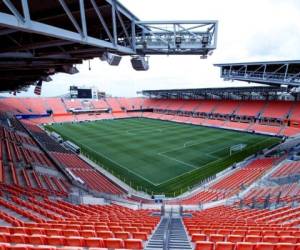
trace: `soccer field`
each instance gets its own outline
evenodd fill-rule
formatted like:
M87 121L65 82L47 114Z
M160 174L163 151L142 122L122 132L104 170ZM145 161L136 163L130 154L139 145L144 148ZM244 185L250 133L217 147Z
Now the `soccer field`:
M82 151L92 159L129 184L135 187L149 192L162 193L162 192L170 194L174 192L179 193L184 191L189 187L206 178L213 175L229 166L262 149L278 142L278 138L266 136L185 124L141 118L132 119L105 120L93 122L56 124L46 128L56 131L64 138L72 141L81 147ZM242 151L234 152L232 156L229 155L231 147L238 144L247 144L246 148Z

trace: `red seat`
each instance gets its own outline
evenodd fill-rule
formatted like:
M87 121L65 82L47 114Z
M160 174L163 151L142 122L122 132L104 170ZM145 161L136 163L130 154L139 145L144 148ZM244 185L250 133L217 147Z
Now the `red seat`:
M25 244L26 243L25 238L26 235L22 234L12 234L7 237L8 238L8 242L13 243Z
M261 236L253 235L247 235L245 238L245 242L251 242L255 243L256 242L260 242L261 240Z
M131 237L130 233L126 232L114 232L114 234L115 238L126 239L130 239Z
M233 250L235 246L235 244L231 242L217 242L216 245L215 250Z
M147 233L139 232L133 232L132 235L133 238L136 239L140 239L144 241L148 240L148 234Z
M65 237L74 236L80 236L79 232L77 231L79 230L63 230L63 234Z
M33 245L18 244L17 244L13 246L8 246L4 249L9 250L30 250L32 246Z
M45 232L47 236L57 236L61 235L61 230L57 229L46 229Z
M108 239L104 239L104 243L105 247L110 248L123 248L124 244L124 243L122 239L112 238L106 238Z
M205 241L197 241L195 244L195 250L213 250L214 246L214 243L213 242Z
M76 236L72 236L70 237L66 237L65 240L67 246L83 246L83 237Z
M151 234L152 232L152 228L148 227L141 227L137 229L140 231L138 232L144 232L148 234Z
M124 227L124 231L132 233L134 232L138 232L138 231L137 227Z
M218 234L226 235L230 235L232 231L233 230L227 229L220 229L218 232Z
M65 237L61 236L49 236L51 237L47 237L46 240L48 245L61 246L63 246L65 243Z
M276 245L276 250L293 250L297 247L296 246L295 244L287 243L280 243Z
M80 236L87 238L90 237L96 237L96 234L94 230L83 230L79 231Z
M128 249L143 249L143 244L142 240L136 239L125 239L124 242L124 247Z
M275 244L271 243L263 242L259 242L258 244L257 242L256 249L257 250L274 250L275 248Z
M275 243L279 242L279 237L277 236L264 236L262 240L264 242Z
M207 238L205 234L193 234L191 238L192 242L201 241L206 241Z
M225 239L224 235L215 234L211 234L209 237L209 240L212 242L223 242Z
M43 229L39 228L27 228L26 230L27 234L34 235L32 234L43 235L45 234L45 231Z
M98 231L97 233L97 237L100 237L104 239L109 238L114 238L114 234L110 231Z
M248 242L238 242L240 243L236 243L236 250L253 250L255 246L255 244Z
M279 236L280 242L289 243L297 243L297 237L291 236L281 236L280 238Z
M95 237L92 237L84 239L84 245L87 247L104 247L103 239L101 238Z
M228 242L232 242L234 243L239 242L243 242L244 236L240 235L228 235L227 240Z
M35 245L42 245L46 244L46 236L42 235L31 235L27 236L27 243Z

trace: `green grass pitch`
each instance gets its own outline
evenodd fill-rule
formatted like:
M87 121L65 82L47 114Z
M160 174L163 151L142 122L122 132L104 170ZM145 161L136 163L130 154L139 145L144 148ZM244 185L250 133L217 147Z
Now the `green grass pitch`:
M46 128L55 131L64 138L70 140L80 146L83 153L100 165L135 188L151 193L164 193L169 196L181 193L202 180L216 173L256 152L279 142L280 139L273 137L227 130L211 128L186 124L142 118L134 118L130 119L106 120L94 122L55 124ZM247 144L246 148L229 156L230 147L239 144Z

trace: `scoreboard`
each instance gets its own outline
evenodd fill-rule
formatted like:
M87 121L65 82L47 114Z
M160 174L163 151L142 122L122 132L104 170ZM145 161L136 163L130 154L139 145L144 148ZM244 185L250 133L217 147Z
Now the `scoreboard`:
M70 86L70 97L73 99L79 98L86 99L92 99L92 89L90 88L82 88L75 86Z

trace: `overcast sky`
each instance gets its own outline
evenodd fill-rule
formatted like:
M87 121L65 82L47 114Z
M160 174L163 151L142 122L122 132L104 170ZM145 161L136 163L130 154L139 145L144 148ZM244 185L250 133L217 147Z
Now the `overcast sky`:
M91 63L91 71L88 70L88 64L78 65L80 73L75 75L59 74L52 77L52 82L43 84L42 96L57 96L67 93L70 85L96 86L100 89L114 96L136 96L137 91L145 89L192 88L238 86L243 84L236 82L223 82L219 76L219 71L212 63L266 60L283 60L300 59L300 0L253 0L249 1L233 0L211 0L207 1L193 0L120 0L124 5L142 20L201 20L208 19L219 20L219 29L217 49L207 60L200 60L198 56L150 56L150 69L146 72L138 72L133 70L130 64L130 57L123 58L119 67L112 67L96 58ZM33 96L33 87L27 92L18 96Z

